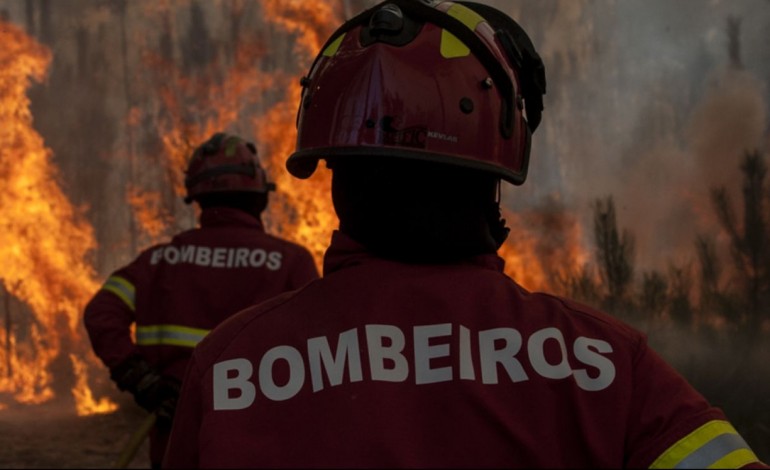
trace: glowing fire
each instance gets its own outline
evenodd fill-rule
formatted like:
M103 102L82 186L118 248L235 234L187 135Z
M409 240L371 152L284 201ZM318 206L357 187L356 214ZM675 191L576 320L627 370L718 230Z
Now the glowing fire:
M265 111L249 118L253 131L242 136L255 139L261 160L278 187L278 193L272 196L270 210L266 212L265 223L269 231L306 246L314 255L320 268L322 256L337 222L328 194L330 181L327 172L322 170L308 181L299 183L285 171L285 159L293 150L296 138L295 119L301 88L297 77L306 70L325 39L341 21L335 8L320 2L270 0L262 4L266 20L294 37L294 53L298 57L297 70L264 72L254 65L266 52L261 46L242 41L237 44L234 62L221 74L222 64L212 62L210 73L202 73L194 79L183 75L179 68L164 62L158 56L149 56L150 64L164 76L165 85L161 87L160 94L167 115L159 124L163 163L167 169L166 176L180 200L184 194L183 171L194 148L215 132L231 129L237 124L243 111L258 105L266 106ZM157 204L146 204L158 199L147 190L141 191L133 188L128 197L137 221L157 241L163 233L158 224L167 228L170 224ZM195 122L191 122L190 116L195 116Z
M92 229L83 219L81 212L72 206L58 184L58 172L51 162L51 153L33 127L29 101L25 93L32 80L40 81L45 78L51 57L51 52L11 24L0 22L0 64L0 143L0 180L4 189L0 192L0 206L3 216L3 225L0 231L0 258L3 262L2 280L6 293L23 302L33 316L24 323L11 321L10 302L6 302L6 321L1 334L6 344L0 351L0 392L9 393L18 403L33 404L44 402L54 397L52 363L69 352L78 363L77 382L72 389L79 413L107 411L115 406L107 400L96 402L91 395L87 380L87 361L95 360L81 345L88 343L78 327L82 307L99 286L91 266L84 261L95 246Z
M285 160L294 150L296 139L296 113L301 94L301 89L295 74L287 84L285 98L255 122L259 138L267 150L280 193L277 199L285 210L271 214L270 224L276 231L308 248L314 255L320 267L323 252L328 245L332 231L337 227L338 221L330 200L330 174L323 166L319 164L319 170L309 179L300 183L285 170ZM300 38L295 45L296 52L305 62L299 65L304 73L328 36L342 20L329 5L300 2L291 3L271 1L266 4L266 10L275 23L283 26Z
M3 45L0 57L6 65L0 73L3 93L0 97L0 156L6 164L0 170L4 188L0 198L5 224L0 235L0 256L6 265L1 277L6 291L28 306L34 317L20 341L16 325L0 329L5 347L0 349L0 393L9 393L19 403L39 403L54 398L52 364L63 357L76 376L72 388L78 415L114 410L116 405L104 399L96 400L88 385L89 365L97 364L79 327L83 305L101 285L87 259L96 246L91 227L84 221L81 210L72 207L57 182L58 174L51 162L51 153L33 127L26 91L32 80L43 81L52 54L13 26L1 24L0 35ZM207 70L190 77L157 55L145 54L146 62L162 76L157 91L164 114L158 121L159 159L137 167L136 172L160 172L179 202L184 193L182 172L194 147L215 132L225 130L254 138L262 160L279 189L264 220L269 231L308 247L319 265L337 221L330 199L330 175L323 165L310 180L298 182L285 171L285 160L294 148L296 138L295 119L301 91L297 78L306 71L325 39L342 20L339 11L329 4L318 2L268 0L261 4L267 21L294 39L295 70L264 71L255 66L266 52L263 44L248 37L239 41L229 64L214 60ZM580 234L576 223L552 228L564 237L552 243L531 228L542 222L533 214L505 214L513 233L499 253L506 259L506 272L530 289L548 289L555 262L579 265L587 258L580 249ZM180 214L168 208L164 195L145 186L140 178L127 188L126 196L142 233L154 241L164 238ZM127 117L128 125L139 129L144 111L134 106ZM239 132L245 122L252 132Z
M544 291L555 293L554 280L572 273L588 262L590 255L583 246L581 227L574 215L569 214L555 206L551 205L522 213L513 213L503 209L503 216L511 230L508 238L498 253L505 261L505 273L514 279L524 287L532 291Z
M159 239L164 233L169 224L168 215L163 210L160 192L148 192L131 186L127 188L127 201L134 210L134 218L138 222L140 229L148 235L153 240Z
M178 68L154 58L152 65L167 79L171 77L161 89L161 96L169 117L161 123L159 131L163 144L163 155L168 177L180 198L184 193L181 175L193 148L214 132L227 129L235 124L242 109L266 98L266 90L282 90L283 95L273 99L274 103L253 118L253 132L261 158L278 187L265 220L268 230L305 246L313 253L319 266L331 235L338 223L330 198L330 173L322 164L310 179L299 182L285 170L285 159L293 152L296 139L296 114L301 92L297 77L306 72L327 37L342 21L340 12L327 3L279 0L269 0L262 4L265 20L294 37L294 52L297 58L296 70L266 72L253 65L266 51L242 41L237 46L236 60L217 81L206 80L220 64L211 63L211 73L202 73L203 79L194 80L181 74ZM546 215L524 214L506 214L513 233L499 253L506 261L506 272L527 288L537 290L552 287L551 279L554 274L565 272L583 264L588 259L580 243L581 236L577 221L564 219L559 227L550 226L559 234L536 234L533 228L544 222ZM147 232L161 235L160 226L170 224L156 204L146 204L158 199L147 192L132 191L129 198L136 217ZM190 124L189 115L196 115L197 124Z

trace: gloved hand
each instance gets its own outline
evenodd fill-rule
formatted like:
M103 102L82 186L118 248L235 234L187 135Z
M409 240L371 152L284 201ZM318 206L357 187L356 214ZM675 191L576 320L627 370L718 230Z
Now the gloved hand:
M167 432L170 432L172 422L181 387L181 383L173 377L167 376L161 376L157 386L156 395L161 397L159 404L155 410L157 417L156 425L161 429Z
M140 356L133 356L111 370L111 378L117 385L120 390L131 392L137 404L148 411L158 413L158 427L170 426L180 389L180 382L175 378L162 375Z

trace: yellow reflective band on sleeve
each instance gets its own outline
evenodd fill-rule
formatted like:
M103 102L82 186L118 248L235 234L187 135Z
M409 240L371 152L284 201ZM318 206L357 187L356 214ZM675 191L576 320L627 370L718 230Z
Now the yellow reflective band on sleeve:
M124 278L119 276L111 276L102 287L102 289L113 293L121 299L129 306L132 311L135 310L135 289L134 285Z
M346 34L345 32L339 36L323 51L322 55L327 57L331 57L335 55L341 44Z
M677 442L654 461L650 468L737 468L748 463L759 460L730 423L720 420L714 420L703 425Z
M447 30L442 30L440 49L441 56L448 59L450 58L465 57L470 53L470 49L455 36ZM485 20L482 17L472 10L460 4L455 4L448 9L446 13L460 21L471 30L474 32L478 24Z
M179 325L155 325L137 326L136 331L136 344L144 346L157 345L169 345L193 348L208 334L210 330L187 327Z
M729 469L739 469L747 464L760 461L759 460L752 450L746 448L737 450L729 454L710 465L708 468Z

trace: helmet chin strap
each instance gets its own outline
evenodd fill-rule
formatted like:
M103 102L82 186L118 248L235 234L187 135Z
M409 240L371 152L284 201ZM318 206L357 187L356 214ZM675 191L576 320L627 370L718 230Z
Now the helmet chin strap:
M496 245L496 248L500 248L508 237L510 230L506 225L506 221L502 216L500 204L501 202L501 180L498 180L497 185L496 199L494 203L489 205L489 210L486 215L490 234Z

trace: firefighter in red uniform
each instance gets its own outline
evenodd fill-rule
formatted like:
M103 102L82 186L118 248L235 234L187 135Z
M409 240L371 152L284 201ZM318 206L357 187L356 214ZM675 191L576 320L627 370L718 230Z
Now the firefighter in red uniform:
M324 277L300 290L280 296L231 317L197 347L188 368L164 465L170 467L358 467L551 467L764 467L719 409L713 407L647 345L643 334L607 315L564 298L528 291L503 274L503 260L495 253L508 234L499 212L499 185L502 180L518 185L526 178L530 136L540 121L545 83L544 67L527 35L511 18L488 6L472 2L392 0L373 7L347 22L329 39L306 77L299 111L297 150L286 163L291 174L306 179L322 158L332 171L332 199L341 223L324 257Z
M150 436L151 464L157 468L161 464L180 381L194 346L215 326L237 311L283 292L299 288L319 276L311 254L303 247L265 233L260 217L268 202L268 191L274 190L258 160L255 145L236 136L218 132L193 153L186 175L187 203L196 202L201 207L200 226L177 235L168 243L157 245L145 250L130 264L114 272L85 308L84 320L94 351L109 369L119 389L131 392L139 405L159 416ZM136 326L134 343L131 332L132 323Z

